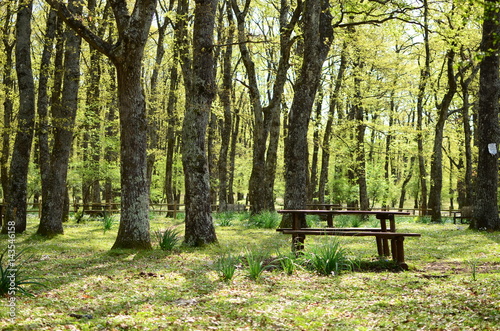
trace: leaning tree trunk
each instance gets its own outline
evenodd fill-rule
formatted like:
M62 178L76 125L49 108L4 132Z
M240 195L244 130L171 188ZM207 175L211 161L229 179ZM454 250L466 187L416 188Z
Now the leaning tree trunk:
M450 105L457 88L453 67L455 54L453 50L449 50L447 53L447 66L448 90L444 96L439 106L438 119L435 129L435 135L433 151L431 159L431 187L429 193L429 201L428 206L431 210L431 222L441 222L441 203L442 177L442 144L443 140L445 123Z
M212 103L216 95L215 72L213 50L213 39L216 5L218 0L196 0L195 14L193 32L193 50L192 67L184 61L186 90L186 106L182 134L182 154L185 182L185 243L194 246L200 246L218 241L217 240L211 214L210 187L207 156L205 149L206 131Z
M42 198L43 203L42 208L42 214L37 232L38 234L49 237L51 236L64 233L62 224L66 215L65 206L65 201L67 194L67 189L66 182L73 135L73 131L78 105L78 96L80 77L80 52L81 38L78 36L68 27L65 33L64 74L62 96L60 104L53 105L52 112L53 121L55 128L53 145L51 155L49 172L47 175L45 184L47 196ZM81 13L81 6L74 6L75 13ZM69 5L74 5L74 2Z
M5 224L13 221L15 224L15 233L23 233L26 229L27 189L28 173L32 142L35 116L35 101L34 80L32 72L31 51L31 35L32 1L21 2L17 15L16 28L16 45L15 49L16 61L16 70L18 79L19 93L19 112L17 118L17 124L18 128L13 148L13 152L9 172L9 180L6 211L5 218Z
M310 116L321 77L321 69L329 51L333 35L333 29L331 23L332 18L328 10L329 5L327 1L307 0L305 4L305 10L303 16L304 30L304 52L302 66L295 87L295 92L289 116L288 134L285 140L285 194L284 205L285 209L301 209L305 208L307 196L308 158L308 152L307 135ZM283 219L281 226L287 227L289 220Z
M499 76L500 62L498 53L500 49L498 38L500 31L500 12L496 9L500 1L494 0L485 1L482 43L480 48L484 54L480 64L480 78L478 120L478 158L475 201L473 211L473 216L471 227L477 229L500 230L500 222L498 214L498 153L497 149L499 129L498 118L499 112L500 80Z

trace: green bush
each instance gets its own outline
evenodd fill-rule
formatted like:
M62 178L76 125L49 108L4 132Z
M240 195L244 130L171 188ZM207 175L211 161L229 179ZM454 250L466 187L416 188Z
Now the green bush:
M163 231L158 230L154 232L158 243L160 248L163 250L168 251L172 250L180 241L181 240L179 231L178 231L173 228L169 228Z
M104 233L112 228L114 223L115 223L115 219L112 216L105 214L102 220L103 224Z
M264 271L272 267L271 265L266 264L267 255L257 252L247 250L245 257L248 267L249 275L250 279L254 280L258 280L261 276Z
M270 229L277 228L280 223L281 220L279 215L277 212L265 211L258 214L254 215L252 215L249 219L249 225L254 227Z
M13 257L14 264L9 263L12 261L4 261L4 257L8 256L8 251L7 247L0 256L0 296L12 296L18 293L29 296L34 296L29 291L25 289L25 285L37 285L45 287L47 286L39 281L44 280L40 278L33 278L25 275L24 270L29 258L20 261L21 256L25 250L22 250Z
M235 212L227 211L225 212L220 212L214 215L214 217L218 222L216 223L220 226L229 226L233 225L232 223L235 217Z
M348 270L352 270L352 261L347 257L347 252L336 239L330 239L328 242L312 246L306 254L307 263L312 269L320 274L328 276L331 275L338 275L342 272Z
M230 253L226 253L226 254L221 255L217 260L215 264L216 269L220 276L223 281L229 282L233 277L235 273L237 268L237 264L239 263L239 258L234 256Z

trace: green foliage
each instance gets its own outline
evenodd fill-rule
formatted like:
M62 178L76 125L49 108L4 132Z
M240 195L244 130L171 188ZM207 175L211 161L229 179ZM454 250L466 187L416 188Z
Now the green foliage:
M250 279L254 280L258 280L261 276L264 271L272 267L271 265L265 263L268 258L269 257L261 252L251 251L253 250L247 250L245 256L246 261L248 265L248 270Z
M283 271L288 275L292 275L296 270L298 266L297 262L296 261L297 259L294 253L287 253L289 254L278 255L277 261L278 260Z
M254 215L249 218L249 225L257 228L272 229L277 227L280 223L280 217L278 213L273 211L273 212L269 211L265 211L258 214Z
M314 270L320 274L328 276L331 275L336 276L341 274L341 272L348 270L352 270L352 261L348 258L346 250L340 245L339 241L334 238L328 241L328 242L312 246L306 254L306 258L313 270Z
M227 282L231 281L237 269L237 265L239 264L239 258L234 256L230 253L225 253L218 257L215 263L216 269L219 275L222 280Z
M104 233L112 228L114 223L115 223L115 220L112 215L105 213L105 214L102 220L103 224Z
M169 228L163 231L157 229L154 233L155 235L160 248L165 251L170 251L174 249L176 245L180 243L181 238L180 237L180 232L178 231L174 228Z
M46 287L46 285L41 282L43 278L34 278L26 275L24 270L29 259L28 257L22 261L20 259L25 250L22 250L6 261L3 259L7 259L9 252L7 247L0 256L0 296L15 296L18 292L24 295L33 297L33 294L28 291L25 287L25 285L36 285Z
M221 212L214 214L214 218L217 220L217 224L220 226L230 226L232 225L235 218L236 217L235 212L227 211L225 212Z

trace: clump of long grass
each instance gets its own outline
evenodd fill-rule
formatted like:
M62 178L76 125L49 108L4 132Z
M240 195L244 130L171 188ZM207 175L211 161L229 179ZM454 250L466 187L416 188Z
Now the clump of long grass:
M249 225L255 227L259 228L272 229L277 227L280 223L280 217L278 213L273 211L263 211L263 212L250 216L249 221Z
M25 250L22 250L6 261L4 260L8 255L8 249L7 247L0 256L0 296L14 296L18 293L32 297L35 296L24 287L27 285L36 285L46 287L46 285L42 283L43 279L41 278L34 278L25 274L26 265L29 260L29 257L21 260L21 256L24 254Z
M234 256L230 253L225 253L218 257L215 263L215 267L219 275L222 280L228 282L232 280L234 276L237 269L237 266L239 262L239 257Z
M157 230L154 232L159 246L162 250L167 251L173 250L177 244L181 241L180 232L173 228L169 228L163 231L159 230Z
M248 265L249 278L253 280L257 280L261 278L263 272L273 266L266 263L267 255L260 252L250 251L252 250L247 250L245 256L246 261Z
M335 238L328 241L328 242L312 246L306 254L307 264L315 271L322 275L326 275L327 276L332 275L334 276L339 275L344 271L348 271L352 270L353 264L349 258L347 252Z

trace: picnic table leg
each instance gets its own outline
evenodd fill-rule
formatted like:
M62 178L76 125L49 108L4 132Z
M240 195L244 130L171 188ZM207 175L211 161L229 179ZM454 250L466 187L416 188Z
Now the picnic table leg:
M390 256L390 250L389 246L388 239L380 239L382 243L383 254L381 255L386 256ZM381 225L381 231L383 232L387 232L387 226L385 217L382 216L378 219L380 219Z
M292 235L292 251L297 255L299 255L304 248L305 235L294 235L296 234Z

